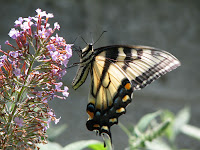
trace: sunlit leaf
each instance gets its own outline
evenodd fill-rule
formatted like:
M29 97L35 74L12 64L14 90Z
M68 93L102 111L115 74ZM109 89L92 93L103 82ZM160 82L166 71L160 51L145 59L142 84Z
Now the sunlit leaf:
M101 143L96 143L98 144L92 144L87 147L93 150L107 150L107 149L103 147L105 146Z
M54 142L48 142L48 144L40 144L36 145L41 149L39 150L62 150L63 147L59 144Z
M179 111L175 118L173 126L173 131L174 133L172 139L174 141L177 135L180 131L182 127L188 123L190 118L190 111L188 107L187 107L183 108L183 109Z
M171 146L167 145L167 143L165 143L162 139L158 138L159 139L156 139L150 142L151 141L147 141L145 142L146 148L146 149L151 150L171 150L173 149L169 147Z
M102 145L102 142L95 140L84 140L76 142L75 142L68 145L63 148L62 150L83 150L85 148L89 147L90 145L99 144L101 143Z
M200 128L198 128L194 126L186 124L187 125L182 126L181 131L183 133L198 140L200 140Z

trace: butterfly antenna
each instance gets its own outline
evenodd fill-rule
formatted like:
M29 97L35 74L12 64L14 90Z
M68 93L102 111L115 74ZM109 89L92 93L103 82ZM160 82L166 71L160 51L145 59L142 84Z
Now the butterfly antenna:
M76 46L72 46L74 47L73 51L75 51L79 57L80 59L81 55L81 48L79 47L77 48Z
M79 34L72 43L74 44L76 41L80 36Z
M93 45L95 45L95 43L97 43L104 33L108 31L103 31L97 40L95 41Z
M85 43L87 46L88 44L81 35L81 38Z
M93 40L92 32L90 32L90 36L92 40L92 43L94 43L94 38Z

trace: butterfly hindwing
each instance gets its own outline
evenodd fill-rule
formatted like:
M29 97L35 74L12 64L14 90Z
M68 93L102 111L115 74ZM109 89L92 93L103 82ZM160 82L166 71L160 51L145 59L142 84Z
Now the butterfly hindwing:
M132 46L118 45L102 47L94 50L90 45L84 49L84 57L81 58L80 71L81 72L77 72L76 78L74 79L73 86L76 90L86 79L86 75L90 70L91 78L91 86L89 96L89 102L86 109L89 117L86 125L89 130L93 131L93 130L97 131L100 135L106 133L111 139L111 135L110 128L111 126L118 123L118 118L126 112L126 106L131 102L133 93L134 90L138 90L144 87L149 84L156 79L179 66L180 66L180 63L174 56L167 52L150 47L142 46ZM84 69L87 72L83 73Z

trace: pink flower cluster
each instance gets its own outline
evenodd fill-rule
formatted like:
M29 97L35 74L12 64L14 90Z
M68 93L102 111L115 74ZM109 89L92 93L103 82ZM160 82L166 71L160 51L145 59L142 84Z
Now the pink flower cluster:
M0 95L2 99L0 101L0 115L2 119L0 123L0 127L2 129L0 136L0 142L4 149L10 146L17 146L17 148L24 148L35 147L35 144L40 143L45 143L46 137L47 137L45 133L51 121L58 123L60 118L56 119L54 111L49 107L48 102L56 97L64 100L69 95L67 86L63 86L61 79L66 73L65 67L66 68L70 57L72 56L72 44L67 44L64 38L60 37L56 33L54 36L55 31L60 29L60 25L56 22L53 28L51 28L48 22L49 18L54 18L53 14L38 9L36 10L37 16L25 18L20 17L15 22L15 28L11 29L8 35L15 40L16 44L11 44L8 40L4 43L10 46L13 50L3 51L0 46L0 50L3 54L0 58ZM63 93L61 95L56 93Z

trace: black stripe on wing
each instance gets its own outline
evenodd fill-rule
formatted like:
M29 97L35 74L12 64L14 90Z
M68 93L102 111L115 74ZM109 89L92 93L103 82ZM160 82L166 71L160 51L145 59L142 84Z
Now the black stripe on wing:
M136 58L140 59L137 61L140 62L146 65L150 65L148 67L148 69L143 68L144 66L139 63L135 63L138 67L138 69L140 69L145 70L140 72L139 76L138 76L134 79L131 80L131 82L134 88L135 89L137 90L143 88L150 83L166 73L171 71L181 65L180 64L180 63L175 57L168 53L164 51L158 51L154 49L149 50L143 49L139 49L141 50L137 50L137 52L139 55L140 56ZM133 63L134 64L134 60L132 61L127 61L129 62L124 64L130 66L132 66L129 64ZM126 53L126 50L123 51ZM151 62L150 64L147 62ZM128 59L127 57L126 59Z
M106 51L108 55L107 54L106 59L113 62L113 63L122 61L124 62L123 66L118 66L123 69L125 73L129 74L127 70L128 69L132 68L133 71L135 71L135 75L131 76L130 74L129 77L129 78L134 88L134 90L138 90L145 87L147 85L161 76L180 66L180 62L174 56L167 52L162 50L157 49L152 47L140 46L133 46L119 45L116 45L112 46L102 47L100 48L95 50L95 55L99 55L102 51ZM119 56L115 59L111 59L112 55L117 55ZM120 56L120 53L124 53L124 59L123 56ZM131 63L133 67L131 67ZM143 66L145 65L146 67Z
M112 62L113 61L106 61L104 64L102 73L100 79L100 84L98 86L97 90L98 92L100 87L101 87L106 74L108 71L109 67ZM108 56L110 60L116 60L118 56L118 53L117 48L114 48L113 51L115 51L115 54L111 55L112 52L110 51L106 51L105 56L105 58L108 58Z

